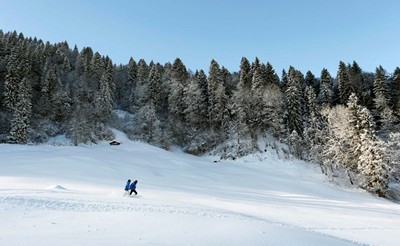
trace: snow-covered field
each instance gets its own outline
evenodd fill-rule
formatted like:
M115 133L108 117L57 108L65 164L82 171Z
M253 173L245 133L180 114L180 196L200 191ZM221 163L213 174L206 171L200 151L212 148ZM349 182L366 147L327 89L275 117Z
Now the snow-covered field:
M177 151L169 152L141 143L128 140L118 132L118 139L124 143L119 146L110 146L106 143L80 147L43 145L37 146L11 145L0 145L0 245L90 245L294 245L399 245L400 223L400 206L396 204L360 191L339 188L328 182L313 165L301 162L279 159L275 154L268 152L262 155L249 157L236 161L223 161L215 163L213 157L194 157ZM125 196L123 189L127 179L138 179L138 196Z

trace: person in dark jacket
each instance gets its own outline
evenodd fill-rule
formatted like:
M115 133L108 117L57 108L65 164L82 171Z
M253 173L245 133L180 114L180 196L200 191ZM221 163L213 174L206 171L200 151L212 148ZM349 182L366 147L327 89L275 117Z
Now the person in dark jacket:
M125 191L129 191L130 187L131 181L129 178L125 186Z
M135 194L136 195L137 195L136 186L136 185L138 182L138 180L135 180L134 182L130 184L130 194L128 195L132 195L133 191Z

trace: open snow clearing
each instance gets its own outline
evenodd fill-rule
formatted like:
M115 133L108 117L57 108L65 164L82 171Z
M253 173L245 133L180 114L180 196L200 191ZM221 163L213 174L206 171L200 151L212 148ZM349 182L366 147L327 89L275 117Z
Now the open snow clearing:
M123 142L120 146L111 146L106 143L90 146L54 146L0 145L1 162L0 167L0 245L199 245L397 245L396 237L400 232L400 210L399 205L355 189L337 187L327 181L314 165L298 161L281 159L271 151L236 161L221 161L215 164L213 157L197 157L178 152L168 152L142 143L129 141L120 133L117 138ZM126 195L123 190L127 179L138 179L137 196Z

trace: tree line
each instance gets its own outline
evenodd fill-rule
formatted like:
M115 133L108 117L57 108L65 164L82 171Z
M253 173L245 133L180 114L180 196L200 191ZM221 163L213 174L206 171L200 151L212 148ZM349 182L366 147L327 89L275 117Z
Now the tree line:
M212 60L208 72L202 70L190 71L178 57L171 63L162 64L131 59L124 65L115 65L109 57L94 52L89 46L79 50L76 46L71 49L66 41L54 44L26 36L15 31L5 33L0 30L0 143L42 143L57 135L64 134L75 144L110 140L114 137L110 128L117 128L123 131L132 139L140 140L167 149L174 145L182 147L186 152L199 155L217 149L222 157L233 159L268 147L277 148L276 141L287 147L286 151L297 158L318 164L322 172L332 177L344 175L349 182L380 196L394 197L399 179L399 155L395 150L399 148L400 90L400 67L389 73L379 65L374 72L364 72L354 60L350 65L339 61L336 77L332 76L327 69L323 69L318 77L309 71L305 75L291 66L279 75L269 62L263 63L257 58L251 62L246 58L241 59L239 72L232 72ZM259 145L261 139L268 139L266 146ZM118 116L117 109L126 113L124 117Z

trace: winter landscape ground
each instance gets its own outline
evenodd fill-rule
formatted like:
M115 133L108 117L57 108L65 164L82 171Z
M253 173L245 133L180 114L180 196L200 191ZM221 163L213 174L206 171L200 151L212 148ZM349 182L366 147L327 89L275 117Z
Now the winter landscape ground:
M400 232L400 205L356 189L340 188L329 182L313 164L280 158L272 151L234 161L220 161L215 157L195 157L176 151L169 152L138 142L129 141L123 134L116 132L118 140L123 141L122 145L110 146L105 142L96 145L66 146L40 145L0 145L0 245L196 245L398 245L398 236ZM123 188L127 179L138 179L138 196L124 196ZM54 140L61 144L65 140Z

